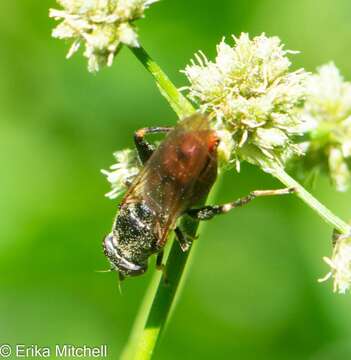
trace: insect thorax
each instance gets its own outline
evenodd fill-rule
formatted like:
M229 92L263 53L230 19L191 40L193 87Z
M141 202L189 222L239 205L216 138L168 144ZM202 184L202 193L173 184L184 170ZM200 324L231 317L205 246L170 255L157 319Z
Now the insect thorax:
M114 224L113 230L116 234L118 238L118 251L125 259L134 263L141 264L146 262L149 256L157 251L156 247L157 239L155 232L155 222L156 220L154 212L143 202L134 202L136 203L123 204Z

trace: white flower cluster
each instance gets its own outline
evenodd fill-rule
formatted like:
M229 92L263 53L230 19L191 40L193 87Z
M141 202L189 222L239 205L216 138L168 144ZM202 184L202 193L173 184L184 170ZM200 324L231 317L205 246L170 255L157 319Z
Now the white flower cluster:
M62 6L62 10L50 9L50 17L62 21L53 31L52 36L61 39L72 39L73 42L66 58L70 57L79 49L81 42L85 43L85 48L84 55L88 60L88 69L92 72L98 71L102 66L106 65L111 66L115 55L123 44L133 47L139 46L136 30L133 24L134 21L144 16L144 12L151 4L160 0L56 0Z
M331 271L323 278L318 281L322 282L325 281L332 277L334 281L334 292L337 292L343 294L350 288L351 284L351 236L339 236L335 244L333 253L332 258L324 257L324 261L331 267Z
M117 198L120 194L124 192L129 184L131 183L135 176L139 173L141 166L136 150L126 149L113 153L116 160L115 164L111 166L109 171L105 170L100 170L107 178L111 185L112 190L106 194L106 197L113 199Z
M223 41L217 46L217 55L214 62L208 60L202 52L195 55L195 59L186 68L184 72L191 84L185 88L189 93L189 97L199 105L202 111L209 114L214 120L214 127L222 133L221 154L226 162L232 162L244 159L262 166L260 158L283 162L286 156L294 152L300 152L299 147L294 144L293 137L306 131L310 126L299 114L306 95L305 84L308 74L302 69L289 73L290 63L287 55L293 51L284 50L279 37L268 37L264 34L250 39L248 34L244 33L238 38L234 37L235 43L234 48Z
M304 170L310 171L314 167L322 168L327 171L337 190L344 191L349 187L351 180L351 83L344 81L338 69L333 63L329 63L320 67L315 75L312 76L307 83L308 98L305 104L306 117L309 117L314 123L304 161Z

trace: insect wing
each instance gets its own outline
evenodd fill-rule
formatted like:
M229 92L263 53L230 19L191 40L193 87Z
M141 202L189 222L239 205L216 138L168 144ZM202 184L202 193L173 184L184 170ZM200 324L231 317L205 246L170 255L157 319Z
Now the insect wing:
M149 208L154 212L157 221L155 225L160 247L165 242L169 229L173 227L176 220L188 207L208 192L215 178L217 166L215 146L211 148L215 132L209 130L207 117L195 115L184 120L172 130L146 163L143 169L134 181L126 195L122 204L138 201L144 201Z

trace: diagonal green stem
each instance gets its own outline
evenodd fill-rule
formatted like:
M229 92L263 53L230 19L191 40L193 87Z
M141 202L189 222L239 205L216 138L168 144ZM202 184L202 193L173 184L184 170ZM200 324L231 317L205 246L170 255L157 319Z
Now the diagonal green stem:
M169 79L159 66L147 53L142 47L130 47L130 49L139 60L144 66L151 74L154 78L159 89L161 93L166 99L170 105L179 117L180 119L193 114L195 110L191 103L181 94L175 86Z
M189 268L190 258L197 241L197 239L186 253L182 252L177 241L173 241L171 247L169 255L166 262L165 272L167 275L167 284L163 282L159 271L155 273L141 307L136 321L133 327L132 333L128 343L121 357L122 360L142 360L151 359L158 342L175 306L176 299L179 295L181 286L185 279L187 271ZM199 229L199 222L193 220L189 218L183 218L180 225L187 235L195 238ZM217 182L215 188L212 190L210 198L212 203L213 197L217 192L219 182ZM201 227L204 227L202 222Z
M167 286L161 281L161 276L159 272L155 273L136 320L128 343L122 355L122 360L147 360L151 358L157 344L175 303L176 296L178 296L181 282L184 278L185 273L191 252L181 253L178 243L173 241L166 264L166 271L169 283ZM176 113L181 118L192 114L195 110L191 103L181 94L157 64L153 61L142 47L138 48L129 48L151 74L154 78L159 88L161 93L167 100ZM297 182L292 178L280 166L271 164L271 174L278 179L284 184L297 190L297 196L302 199L305 203L330 225L341 233L350 233L350 226L335 215L315 198ZM188 235L193 236L198 232L198 222L183 219L182 225Z
M294 188L296 191L296 195L300 198L313 210L327 223L337 230L341 233L346 234L350 234L350 225L349 225L330 211L328 208L321 203L314 197L302 186L282 169L279 165L275 165L272 169L272 175L278 179L284 184L288 187Z

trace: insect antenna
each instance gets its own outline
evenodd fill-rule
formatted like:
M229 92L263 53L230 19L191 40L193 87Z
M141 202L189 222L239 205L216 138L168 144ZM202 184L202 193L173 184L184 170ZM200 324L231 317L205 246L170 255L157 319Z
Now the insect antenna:
M95 270L96 273L106 273L114 271L114 269L112 268L105 270Z

